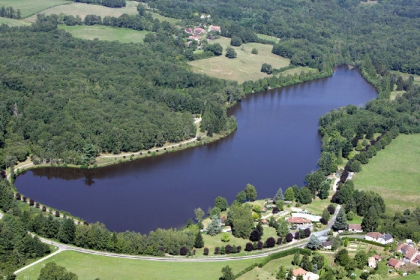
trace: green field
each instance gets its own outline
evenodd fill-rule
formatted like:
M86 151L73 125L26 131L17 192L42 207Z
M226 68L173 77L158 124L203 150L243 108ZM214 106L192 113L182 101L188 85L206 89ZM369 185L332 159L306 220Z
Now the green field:
M279 270L279 267L282 265L286 267L286 269L290 269L290 268L294 269L298 267L297 266L293 266L291 263L293 259L294 255L291 255L286 257L269 262L268 264L261 268L257 267L238 278L236 278L240 280L255 279L270 279L274 280L276 279L276 275Z
M253 260L227 261L221 262L208 262L204 263L200 262L164 262L122 259L92 255L69 251L65 251L54 256L18 274L16 279L37 279L40 271L45 263L53 261L60 265L77 274L79 279L91 279L100 278L101 280L112 279L175 279L212 279L218 279L221 275L221 268L228 265L232 268L233 273L237 273L255 262L259 259Z
M111 8L99 5L94 5L81 3L77 3L71 2L70 4L57 6L42 11L45 15L55 14L59 15L60 14L71 15L75 16L79 15L83 20L86 15L93 14L98 15L102 17L109 16L118 17L125 13L133 15L138 13L137 8L137 2L132 1L128 1L126 7L122 8ZM35 22L36 16L35 15L28 18L27 20L31 22ZM66 3L70 2L60 1Z
M176 24L180 22L180 20L178 19L166 17L153 12L149 12L152 14L152 17L157 19L161 22L166 21L172 24Z
M414 78L414 84L420 85L420 75L414 75L406 73L404 73L396 71L390 71L392 74L401 75L404 80L406 80L410 77L408 76L413 76Z
M200 60L190 62L193 71L199 73L206 74L213 77L230 80L235 80L241 83L247 80L257 80L268 76L268 75L260 71L263 63L267 63L271 64L273 68L279 68L287 66L290 64L290 60L273 54L271 53L272 45L267 45L256 43L250 43L234 48L237 53L237 58L231 59L225 57L225 49L230 43L230 38L221 37L221 38L208 42L211 44L217 42L221 44L224 50L223 55L221 56ZM258 55L250 54L253 48L258 49Z
M21 26L28 25L31 24L24 21L13 19L6 18L0 17L0 25L2 24L6 24L10 26Z
M387 210L391 213L397 210L402 211L407 208L412 208L419 207L420 203L420 167L419 163L420 159L420 134L413 135L400 135L385 149L381 151L366 165L362 165L362 171L354 177L355 188L365 190L371 190L381 194L384 199L387 206Z
M70 26L60 25L59 28L67 31L71 33L74 37L84 39L92 40L96 38L100 40L114 41L118 41L124 43L131 43L129 42L138 43L142 43L144 38L146 34L151 33L148 31L138 31L130 29L122 28L116 28L104 26L94 25L96 26L87 26L83 25L79 26Z
M59 5L67 4L72 2L70 2L65 0L0 0L0 6L10 6L14 8L15 10L20 9L23 18L30 16L49 8L52 7Z

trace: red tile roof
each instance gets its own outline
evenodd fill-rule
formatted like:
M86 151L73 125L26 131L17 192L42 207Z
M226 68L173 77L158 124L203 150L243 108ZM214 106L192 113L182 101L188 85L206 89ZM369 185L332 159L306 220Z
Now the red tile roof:
M399 260L392 258L388 261L387 265L391 266L395 268L397 268L402 265L400 265L401 262Z
M301 217L291 217L288 219L288 223L303 224L307 223L311 223L312 222L308 220Z
M294 270L293 271L293 275L296 277L300 275L302 275L302 276L306 274L308 272L302 268L298 268Z
M362 230L362 228L360 224L349 224L349 230Z
M378 239L381 235L382 237L382 234L378 232L370 232L367 234L366 235L375 239Z
M374 259L378 261L382 260L381 256L375 254L374 256L373 254L373 258L376 258Z
M404 257L408 259L410 259L416 254L416 250L410 246L407 246L407 249L406 249Z

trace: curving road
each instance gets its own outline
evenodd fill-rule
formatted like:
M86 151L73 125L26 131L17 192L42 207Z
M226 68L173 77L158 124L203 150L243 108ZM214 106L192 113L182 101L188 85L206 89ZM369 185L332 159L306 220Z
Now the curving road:
M73 251L87 254L110 257L117 258L139 260L157 261L166 262L217 262L250 259L255 259L265 257L271 254L289 249L298 247L302 248L306 247L308 238L297 241L294 240L290 243L284 246L269 250L266 250L259 254L248 255L244 256L230 257L226 256L222 257L194 257L190 258L180 257L162 257L144 256L120 254L93 250L76 247L64 244L39 237L42 242L51 245L55 246L59 249L51 254L14 272L16 274L57 254L64 251ZM339 204L333 216L328 224L326 229L318 232L313 232L313 234L318 237L327 235L331 228L341 207Z

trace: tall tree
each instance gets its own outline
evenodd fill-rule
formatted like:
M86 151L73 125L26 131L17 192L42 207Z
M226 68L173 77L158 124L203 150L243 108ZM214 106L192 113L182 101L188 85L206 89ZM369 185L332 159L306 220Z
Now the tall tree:
M276 202L279 200L284 200L284 196L283 193L282 188L279 188L274 197L273 196L273 201Z
M288 201L294 201L295 199L295 195L294 191L292 187L290 187L286 189L285 194L285 200Z
M215 207L218 207L221 211L225 211L227 208L229 206L227 201L226 198L219 196L215 199Z
M59 266L54 262L48 262L41 270L39 275L38 280L76 280L78 279L77 275L72 272L66 271L65 267Z
M244 191L245 191L246 197L248 199L251 201L255 201L257 197L257 193L256 189L253 185L249 184L247 184Z
M234 280L235 278L235 277L230 266L226 266L222 268L222 277L218 279L227 280Z
M345 214L343 209L341 208L336 217L336 219L332 227L333 227L334 230L346 230L348 227L348 225Z
M321 242L316 235L312 234L310 237L310 238L307 244L307 247L312 250L316 250L320 249L322 245L321 246Z
M194 246L196 248L203 248L204 246L204 242L200 231L198 231L198 232L195 239Z
M363 218L361 225L363 230L367 232L371 232L376 230L378 227L378 220L379 218L376 207L375 206L371 206L366 214Z

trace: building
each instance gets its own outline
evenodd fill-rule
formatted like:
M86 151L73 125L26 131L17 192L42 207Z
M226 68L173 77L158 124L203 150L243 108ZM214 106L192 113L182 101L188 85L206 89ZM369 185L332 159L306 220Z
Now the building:
M401 268L404 264L404 263L394 258L391 258L387 263L387 265L393 268L393 269L397 269Z
M292 223L299 226L306 225L310 225L312 224L311 221L301 217L290 217L287 221L288 223Z
M365 236L365 240L377 242L383 244L389 244L393 242L394 241L392 235L388 234L382 234L378 232L370 232Z
M221 33L221 28L220 26L210 25L208 31L210 31L208 32L213 31Z
M363 232L362 228L360 224L349 224L348 231L351 232Z
M365 239L365 240L377 242L379 237L383 235L382 234L378 232L370 232L366 234Z
M371 268L376 268L377 264L377 263L374 257L369 257L368 260L368 266Z
M322 242L322 244L323 248L328 250L332 250L332 248L333 242L331 241L324 241L326 242Z
M294 270L293 271L293 279L296 280L298 276L302 276L304 280L315 280L319 279L319 275L311 272L308 272L302 268L298 268Z

